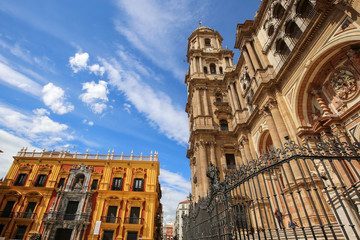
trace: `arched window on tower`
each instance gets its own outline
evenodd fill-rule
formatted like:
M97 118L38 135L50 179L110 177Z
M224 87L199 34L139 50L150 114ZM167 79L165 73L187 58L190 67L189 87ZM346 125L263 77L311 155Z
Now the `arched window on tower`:
M287 45L283 39L278 39L276 42L276 52L282 56L284 59L284 57L286 58L290 53L290 51Z
M273 9L273 16L278 19L280 19L284 16L285 10L281 4L280 3L276 3L276 4Z
M215 96L216 103L221 103L222 101L222 94L221 93L217 93Z
M206 38L205 41L205 46L211 46L211 40L208 38Z
M220 120L220 130L223 131L228 131L228 124L227 120Z
M208 70L206 66L203 68L205 74L208 74Z
M216 65L213 63L211 63L210 66L210 73L212 74L216 74Z
M267 33L270 38L273 34L274 32L274 25L272 25L268 28Z
M296 14L302 17L303 18L309 18L311 15L313 8L313 7L312 3L308 0L300 0L297 5L296 10Z
M219 70L220 74L223 74L223 68L221 67L219 67Z
M296 21L291 20L287 22L285 26L285 34L286 34L292 38L296 38L297 39L301 36L302 32L298 26L295 22Z

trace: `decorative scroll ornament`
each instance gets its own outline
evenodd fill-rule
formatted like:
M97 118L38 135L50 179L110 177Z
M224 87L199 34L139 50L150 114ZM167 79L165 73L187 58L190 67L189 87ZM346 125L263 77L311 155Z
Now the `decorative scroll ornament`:
M342 70L337 70L333 75L330 85L331 85L336 94L340 99L347 100L351 98L356 94L357 90L357 86L356 79L354 75L351 71L344 69L340 69Z
M219 191L221 187L220 184L220 180L219 171L210 161L210 166L207 168L206 173L207 177L209 177L210 181L210 190L214 192L215 192Z

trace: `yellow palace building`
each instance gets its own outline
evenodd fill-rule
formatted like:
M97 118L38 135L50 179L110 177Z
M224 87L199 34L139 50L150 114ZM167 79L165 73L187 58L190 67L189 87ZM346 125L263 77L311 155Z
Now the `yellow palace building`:
M102 239L106 240L119 239L160 239L161 233L162 207L160 203L161 193L159 181L159 162L157 153L146 156L123 155L115 155L109 151L107 155L70 153L66 150L59 152L51 151L29 152L24 148L18 153L5 179L0 182L0 239L51 239L59 240Z

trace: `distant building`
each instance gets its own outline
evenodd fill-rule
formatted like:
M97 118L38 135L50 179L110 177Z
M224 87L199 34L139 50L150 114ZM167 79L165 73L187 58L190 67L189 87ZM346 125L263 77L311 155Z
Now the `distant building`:
M102 239L106 240L119 239L160 239L162 207L160 203L161 192L158 179L159 173L158 153L148 156L136 156L114 155L109 151L108 155L71 153L66 151L57 152L53 151L29 152L23 149L14 157L14 161L6 177L0 184L0 236L9 239L28 239L35 234L41 234L43 239L67 240L78 239Z
M166 223L168 224L164 224L163 229L163 240L172 240L173 238L173 233L174 225L171 223Z
M184 215L188 215L189 213L189 206L190 202L189 200L185 200L185 201L179 203L177 208L176 211L176 215L174 225L174 233L173 235L175 240L182 240L183 238L183 220L182 216Z

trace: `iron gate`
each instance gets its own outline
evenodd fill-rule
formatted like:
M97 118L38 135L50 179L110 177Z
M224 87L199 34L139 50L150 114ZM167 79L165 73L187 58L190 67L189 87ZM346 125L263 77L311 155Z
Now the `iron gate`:
M183 227L184 239L298 239L360 239L360 217L359 213L360 203L360 145L356 140L352 141L346 136L322 139L315 137L310 137L296 142L288 140L286 144L280 149L274 149L256 159L244 160L246 163L234 169L224 169L224 179L220 182L220 172L211 162L206 174L209 178L210 188L207 196L191 202L189 215L184 216L184 223Z

